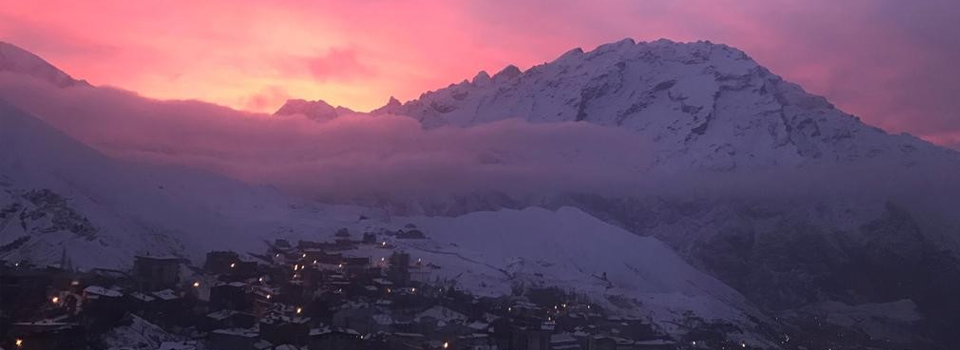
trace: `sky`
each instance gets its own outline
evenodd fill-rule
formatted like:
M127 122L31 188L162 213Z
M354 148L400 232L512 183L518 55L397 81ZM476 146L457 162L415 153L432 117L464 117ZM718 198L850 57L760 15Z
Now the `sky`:
M75 77L161 99L197 99L247 111L272 112L288 98L317 99L363 111L379 107L392 95L403 101L473 76L480 70L495 72L509 63L524 69L553 59L575 46L590 49L600 44L628 37L643 41L666 38L678 41L708 40L738 47L775 73L829 99L841 108L891 132L905 132L960 150L960 42L960 4L953 0L856 0L834 1L727 0L465 1L292 1L274 2L222 0L145 2L141 1L82 1L6 0L0 10L0 39L34 52Z

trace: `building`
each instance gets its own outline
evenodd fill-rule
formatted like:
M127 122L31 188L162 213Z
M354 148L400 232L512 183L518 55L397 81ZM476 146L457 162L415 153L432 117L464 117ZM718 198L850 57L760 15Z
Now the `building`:
M166 257L136 256L134 263L133 276L136 281L138 289L146 291L152 291L175 288L179 281L179 265L182 259L175 257Z
M239 282L233 282L229 283L223 283L213 286L210 290L210 307L214 310L228 309L233 310L246 310L250 309L252 305L251 301L252 297L248 298L244 284Z

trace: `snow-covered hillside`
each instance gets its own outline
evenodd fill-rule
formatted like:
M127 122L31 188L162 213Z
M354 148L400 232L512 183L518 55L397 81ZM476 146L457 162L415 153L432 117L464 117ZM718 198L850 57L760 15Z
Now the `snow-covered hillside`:
M260 250L263 239L280 228L303 220L294 217L320 215L334 224L337 217L357 218L353 213L343 216L337 214L325 215L327 209L312 207L280 195L274 189L252 187L214 174L188 169L121 162L104 156L12 106L0 99L0 200L2 237L0 255L4 260L29 260L40 263L58 263L64 250L74 264L83 267L116 267L131 264L134 254L174 254L196 259L212 249Z
M555 287L587 295L608 307L618 307L618 313L651 319L666 332L683 333L676 325L694 316L707 321L730 323L745 330L744 338L756 343L764 341L756 333L763 315L736 291L687 264L666 245L652 238L641 237L600 221L576 209L479 212L456 218L411 217L376 217L378 211L356 207L312 205L283 197L270 189L254 188L211 174L186 169L119 162L103 156L6 103L0 101L0 168L2 249L0 256L5 260L56 264L64 252L71 266L81 268L101 267L126 268L135 254L176 255L199 262L206 251L231 249L242 252L259 252L266 248L264 241L276 238L322 240L336 228L345 227L357 232L414 223L430 234L427 240L393 240L396 245L439 267L432 277L457 281L462 287L481 295L506 295L519 284L535 287ZM382 252L375 248L368 253L376 259ZM616 304L611 300L624 300L630 305Z

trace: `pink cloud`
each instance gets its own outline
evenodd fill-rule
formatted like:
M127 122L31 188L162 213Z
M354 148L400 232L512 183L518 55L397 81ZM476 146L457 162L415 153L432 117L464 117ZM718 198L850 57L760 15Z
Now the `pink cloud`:
M359 61L355 50L338 48L332 48L322 55L305 59L307 68L312 76L319 81L334 80L341 80L345 81L373 74L372 69Z

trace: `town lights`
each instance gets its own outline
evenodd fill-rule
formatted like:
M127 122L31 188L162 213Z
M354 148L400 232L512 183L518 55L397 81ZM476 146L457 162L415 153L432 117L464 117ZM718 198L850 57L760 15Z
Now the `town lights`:
M200 286L200 282L198 281L197 281L193 283L193 287L196 288L198 288Z
M305 252L303 255L302 253L302 258L306 258L307 256L307 255Z
M382 247L385 247L386 246L386 242L384 240L381 244Z
M263 277L259 277L258 280L258 282L263 282Z
M746 344L745 343L741 343L741 347L744 348L746 347Z
M23 339L17 338L15 341L15 346L18 347L18 348L23 346Z
M447 349L449 347L449 343L448 342L444 342L442 346L443 349Z
M266 299L268 299L268 300L272 298L272 295L268 294L266 295Z
M236 264L235 263L231 263L230 266L231 268L235 268Z
M312 264L316 265L317 263L318 265L318 261L317 260L313 260Z
M55 296L51 298L52 303L56 304L59 303L60 299L59 297Z
M302 309L301 307L297 307L296 310L296 314L300 314L302 313Z

